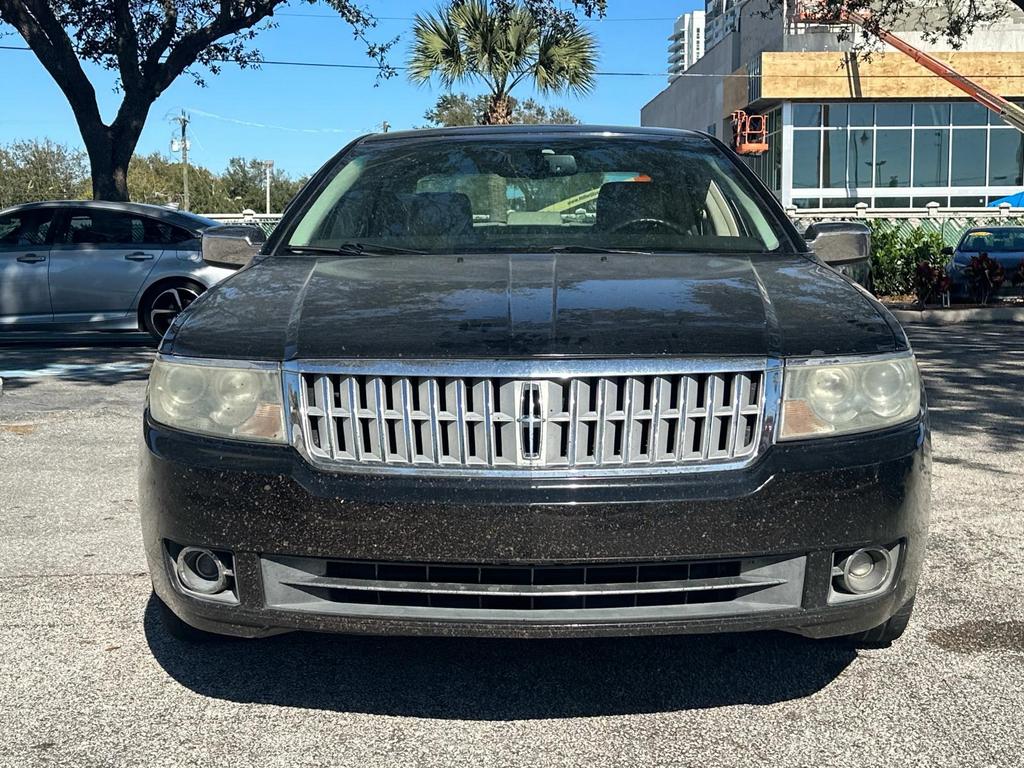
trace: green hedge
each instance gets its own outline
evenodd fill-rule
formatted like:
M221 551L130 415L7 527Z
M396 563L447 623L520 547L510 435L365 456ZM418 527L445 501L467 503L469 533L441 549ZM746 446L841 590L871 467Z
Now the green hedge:
M890 295L913 294L915 290L915 274L919 262L926 261L934 266L945 266L949 258L941 253L944 243L941 233L924 227L906 228L893 227L887 220L869 220L868 225L872 232L872 273L875 293L879 295Z

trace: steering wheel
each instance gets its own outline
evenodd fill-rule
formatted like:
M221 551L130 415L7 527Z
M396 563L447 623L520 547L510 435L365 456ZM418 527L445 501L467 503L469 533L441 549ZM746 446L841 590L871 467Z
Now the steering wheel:
M678 225L669 221L663 219L652 217L641 217L622 222L610 228L608 232L614 234L632 227L638 228L641 233L646 230L657 232L658 229L666 230L674 234L685 235L688 233ZM632 229L632 233L637 233L636 229Z

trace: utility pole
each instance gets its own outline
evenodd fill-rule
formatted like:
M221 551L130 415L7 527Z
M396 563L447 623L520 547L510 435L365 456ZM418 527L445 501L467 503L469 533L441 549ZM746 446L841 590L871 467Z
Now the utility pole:
M183 174L183 210L187 211L190 210L189 178L189 160L188 156L189 148L189 144L187 136L187 129L190 119L183 109L181 115L173 119L180 124L180 145L182 154Z
M271 189L272 171L274 167L274 160L269 160L264 162L265 176L266 208L266 213L271 215Z

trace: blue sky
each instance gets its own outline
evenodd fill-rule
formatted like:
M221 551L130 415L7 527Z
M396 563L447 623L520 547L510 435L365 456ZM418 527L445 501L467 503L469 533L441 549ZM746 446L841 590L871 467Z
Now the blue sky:
M438 85L419 87L409 84L401 74L374 87L374 71L268 66L258 70L243 70L227 64L220 76L208 78L206 88L197 87L188 77L181 77L154 105L138 151L167 153L173 128L170 118L184 108L192 113L192 158L195 163L221 170L230 156L270 158L294 176L313 172L346 142L360 133L377 130L384 119L396 130L423 124L423 115L442 91ZM599 39L602 71L665 72L671 21L679 14L704 5L696 0L610 0L606 20L587 22ZM46 138L80 147L81 143L71 112L58 88L30 52L0 50L0 74L4 83L6 109L0 110L0 144L23 138ZM325 6L296 3L278 13L278 28L265 32L255 43L266 59L365 64L368 60L346 25ZM597 89L585 99L558 98L586 123L638 124L640 108L667 84L664 77L599 77ZM367 0L366 6L381 19L372 37L380 40L403 36L391 55L392 64L401 64L408 49L412 14L436 8L436 0ZM90 68L105 117L110 118L119 102L111 73ZM10 33L0 37L3 45L18 45L23 41ZM524 89L518 96L533 95Z

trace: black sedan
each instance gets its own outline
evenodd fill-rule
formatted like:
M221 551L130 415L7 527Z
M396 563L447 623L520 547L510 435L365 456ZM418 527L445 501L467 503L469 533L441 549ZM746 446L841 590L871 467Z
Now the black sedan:
M195 639L213 633L257 637L289 630L532 637L783 629L814 637L846 636L884 645L901 635L909 619L924 555L930 490L930 448L924 396L914 356L900 326L877 301L823 261L854 262L866 255L865 228L852 224L798 235L771 194L727 148L708 136L672 130L574 127L456 128L367 136L348 146L312 179L263 249L242 270L192 304L165 336L150 378L140 475L142 521L153 584L170 631ZM207 260L244 261L253 256L245 241L209 241ZM593 211L564 204L591 197Z

